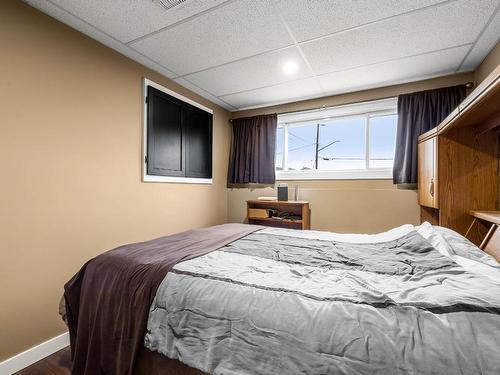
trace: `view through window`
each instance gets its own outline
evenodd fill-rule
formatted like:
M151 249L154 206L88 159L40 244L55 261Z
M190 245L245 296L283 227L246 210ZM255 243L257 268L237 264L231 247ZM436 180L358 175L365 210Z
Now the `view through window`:
M290 116L280 116L277 130L276 161L277 176L285 178L291 177L316 178L328 176L328 171L333 172L351 171L350 176L358 176L362 178L366 175L386 178L390 177L393 164L395 144L397 118L395 102L391 101L376 105L370 111L370 103L364 103L356 109L356 105L346 107L307 113L298 117L296 121L290 121ZM333 173L331 178L341 177L342 173ZM355 113L357 109L364 112Z

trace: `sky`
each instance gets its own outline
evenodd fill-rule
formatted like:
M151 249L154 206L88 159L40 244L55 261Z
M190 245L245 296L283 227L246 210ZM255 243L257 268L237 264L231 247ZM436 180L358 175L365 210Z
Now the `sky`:
M318 170L365 169L365 116L331 120L320 121L319 132L319 148L326 147L319 152L318 163ZM396 131L397 115L370 117L370 143L369 147L370 153L369 168L391 168L393 163ZM288 147L289 151L288 158L288 168L297 170L306 169L313 169L315 165L315 156L317 123L310 123L300 126L289 126ZM282 127L277 129L276 162L277 169L282 166L284 131Z

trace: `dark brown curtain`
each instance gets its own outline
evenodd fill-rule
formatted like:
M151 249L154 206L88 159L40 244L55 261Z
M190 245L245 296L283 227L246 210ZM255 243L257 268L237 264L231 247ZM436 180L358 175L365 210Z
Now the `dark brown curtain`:
M413 184L417 182L417 146L418 136L437 126L443 120L462 102L466 95L466 89L465 85L455 86L401 95L398 96L398 118L395 155L393 171L393 182L396 184Z
M277 114L261 115L253 117L234 119L232 123L233 127L233 135L230 156L228 176L228 180L229 184L246 184L250 183L269 184L274 184L275 180L275 151L277 120Z

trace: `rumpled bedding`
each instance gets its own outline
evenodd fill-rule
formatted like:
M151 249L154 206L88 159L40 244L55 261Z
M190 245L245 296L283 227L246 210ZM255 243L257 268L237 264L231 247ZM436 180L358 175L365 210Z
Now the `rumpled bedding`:
M498 264L476 248L467 250L472 244L454 232L425 225L421 227L404 226L380 235L341 235L327 232L301 231L271 228L255 232L207 255L177 264L161 283L151 307L144 344L148 348L210 374L454 374L500 374L500 278L491 277L499 274ZM478 264L479 268L464 266L456 262L456 256ZM484 275L482 267L487 267L491 275Z

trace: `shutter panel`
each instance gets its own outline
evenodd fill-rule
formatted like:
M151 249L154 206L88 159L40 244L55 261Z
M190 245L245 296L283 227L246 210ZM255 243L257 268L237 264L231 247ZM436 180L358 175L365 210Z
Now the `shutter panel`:
M184 126L186 150L186 176L198 178L212 178L212 115L191 105L185 105Z
M172 176L184 176L185 174L183 151L182 121L182 115L183 102L152 87L148 87L148 163L147 170L149 175Z

